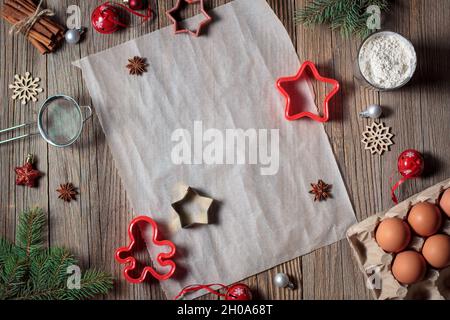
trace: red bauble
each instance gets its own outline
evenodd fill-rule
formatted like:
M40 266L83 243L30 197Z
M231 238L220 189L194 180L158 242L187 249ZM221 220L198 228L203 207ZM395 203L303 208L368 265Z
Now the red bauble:
M395 192L399 187L403 183L408 180L420 177L424 169L424 161L423 157L419 151L413 149L409 149L402 152L399 157L397 164L399 173L403 176L391 189L391 195L393 202L397 204L398 200L395 194Z
M119 28L125 26L120 20L120 18L118 10L108 3L105 3L96 8L93 12L91 18L91 22L95 30L103 34L110 34L118 30Z
M140 10L144 9L145 0L125 0L124 2L127 4L130 9L135 10Z
M33 157L32 155L28 155L26 162L23 166L15 168L16 178L16 185L22 185L27 186L31 188L35 187L37 183L37 179L41 176L41 173L33 167Z
M247 285L243 284L236 284L229 287L226 294L225 300L238 300L245 301L252 300L252 294L250 289Z
M421 175L424 169L424 160L422 154L417 151L413 149L408 149L401 153L398 159L398 170L401 175L406 178L412 178L417 177Z

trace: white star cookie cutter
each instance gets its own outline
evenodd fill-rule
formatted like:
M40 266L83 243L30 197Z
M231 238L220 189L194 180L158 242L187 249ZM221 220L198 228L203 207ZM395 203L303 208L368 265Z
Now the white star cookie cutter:
M179 220L182 228L188 228L194 225L199 224L209 224L209 212L214 200L208 197L202 196L195 190L188 186L179 186L177 192L177 200L171 204L172 207L176 213Z

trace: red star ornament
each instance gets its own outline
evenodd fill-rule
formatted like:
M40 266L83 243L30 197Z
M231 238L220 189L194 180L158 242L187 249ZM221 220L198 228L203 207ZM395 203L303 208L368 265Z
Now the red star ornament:
M198 37L202 31L204 27L212 21L212 17L206 12L204 5L204 0L177 0L176 6L166 12L167 16L174 25L174 30L175 34L188 33L193 36ZM181 10L182 3L187 3L188 5L198 3L200 4L200 11L204 18L199 24L196 30L190 30L186 28L180 28L180 23L174 16L175 13Z
M16 178L16 185L22 185L27 186L31 188L36 187L37 180L41 175L41 173L33 167L33 156L28 154L26 162L23 166L15 168Z
M320 122L327 122L329 119L329 102L334 95L339 91L340 86L338 81L334 79L324 77L320 75L316 67L313 62L309 61L305 61L300 68L298 72L295 76L284 77L277 79L277 88L280 92L286 99L285 116L287 120L292 121L307 117L313 120ZM323 116L306 111L296 112L293 111L293 103L291 95L285 88L286 83L292 83L300 81L304 74L307 68L309 69L316 80L330 84L334 87L333 88L330 93L329 92L324 101L323 108Z

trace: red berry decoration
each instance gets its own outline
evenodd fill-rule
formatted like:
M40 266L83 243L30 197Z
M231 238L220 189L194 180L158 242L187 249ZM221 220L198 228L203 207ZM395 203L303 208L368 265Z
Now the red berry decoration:
M109 34L113 33L122 27L127 27L121 20L117 8L108 3L106 3L97 7L93 12L91 18L91 22L95 30L103 34Z
M133 15L140 17L143 23L149 20L152 16L152 11L151 9L144 0L128 0L126 5L119 3L115 3L106 2L95 9L94 10L91 16L91 21L92 25L97 32L104 34L110 34L115 32L121 28L127 28L129 26L125 18L120 15L127 12ZM137 12L134 10L141 10L147 7L146 14Z
M130 9L135 10L141 10L143 9L145 5L145 1L143 0L124 0L124 3L127 4Z
M23 166L15 168L16 178L16 185L23 185L32 188L36 186L37 180L40 176L41 178L41 173L33 167L34 160L34 156L30 154L26 157L26 162Z
M412 149L404 150L400 155L398 159L398 172L404 177L398 181L394 186L391 191L392 199L395 203L398 203L397 196L396 198L395 191L401 184L407 180L416 178L420 176L423 172L424 168L424 160L422 154L416 150Z
M247 285L243 284L239 283L241 284L236 284L229 287L227 292L226 295L225 300L234 300L247 301L252 300L252 294L250 289Z
M412 149L408 149L400 154L398 161L398 168L399 172L403 177L408 178L413 178L417 177L421 175L424 169L424 160L421 154L417 151Z

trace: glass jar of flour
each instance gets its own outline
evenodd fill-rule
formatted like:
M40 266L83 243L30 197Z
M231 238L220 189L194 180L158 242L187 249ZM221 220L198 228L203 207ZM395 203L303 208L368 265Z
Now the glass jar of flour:
M372 34L364 40L359 49L355 69L356 77L371 87L381 91L385 91L397 89L408 83L413 76L417 65L417 57L414 47L410 41L401 35L397 33L389 31L380 31Z

